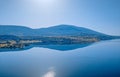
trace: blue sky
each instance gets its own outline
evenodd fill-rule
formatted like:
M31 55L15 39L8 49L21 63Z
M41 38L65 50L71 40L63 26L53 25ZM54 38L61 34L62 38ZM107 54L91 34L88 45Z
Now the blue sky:
M83 27L89 28L103 33L114 35L120 35L120 0L0 0L0 24L3 25L20 25L27 26L32 28L36 28L47 27L62 24L69 24L78 26Z

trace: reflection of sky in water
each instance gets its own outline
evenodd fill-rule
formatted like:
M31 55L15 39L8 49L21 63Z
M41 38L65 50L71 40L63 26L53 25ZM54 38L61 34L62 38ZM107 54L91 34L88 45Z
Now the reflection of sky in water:
M50 70L46 73L44 73L46 74L41 77L55 77L55 73L56 74L53 67L49 68Z
M2 75L9 75L7 77L45 77L49 76L54 77L120 77L120 72L119 74L120 68L120 42L115 42L118 41L120 40L116 40L114 43L114 41L108 41L97 43L87 47L69 51L65 52L60 52L60 51L42 48L32 48L32 49L19 52L1 52L0 55L0 77L5 77L5 76ZM53 66L52 68L50 67Z

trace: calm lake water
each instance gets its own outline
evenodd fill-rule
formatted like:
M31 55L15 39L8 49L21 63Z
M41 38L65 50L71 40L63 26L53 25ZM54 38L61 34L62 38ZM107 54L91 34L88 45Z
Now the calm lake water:
M104 41L88 45L84 45L60 46L47 46L35 47L27 50L10 52L0 52L0 77L120 77L120 40L110 40L108 41Z

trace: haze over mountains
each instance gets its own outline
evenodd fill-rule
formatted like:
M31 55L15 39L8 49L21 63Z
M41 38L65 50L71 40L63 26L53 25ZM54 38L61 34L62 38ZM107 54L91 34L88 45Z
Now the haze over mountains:
M97 35L101 36L105 36L105 34L94 31L86 28L73 26L74 25L59 25L51 27L45 28L36 29L32 29L27 27L22 26L8 25L0 25L0 35L9 35L24 36L99 36Z

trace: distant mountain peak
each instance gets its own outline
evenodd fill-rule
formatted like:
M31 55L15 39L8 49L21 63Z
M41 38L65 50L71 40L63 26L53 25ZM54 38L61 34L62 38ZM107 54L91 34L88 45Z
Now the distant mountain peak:
M22 26L8 25L0 25L0 35L10 35L25 36L88 36L99 35L103 35L105 34L101 33L85 28L76 26L73 25L62 24L58 25L46 28L34 29L30 29L32 28Z
M66 24L59 24L61 25L56 25L56 27L75 27L77 26Z
M55 28L53 27L58 28L73 28L77 27L77 26L65 24L61 24L59 25L58 25L50 27L48 28Z

